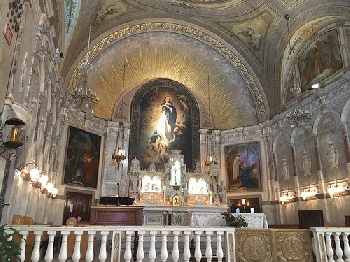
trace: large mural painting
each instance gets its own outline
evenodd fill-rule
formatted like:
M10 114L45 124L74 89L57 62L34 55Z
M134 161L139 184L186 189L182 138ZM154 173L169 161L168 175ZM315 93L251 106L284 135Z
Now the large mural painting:
M136 95L133 102L132 131L132 138L138 138L130 140L131 148L131 158L135 157L140 160L142 168L147 169L152 164L158 169L162 169L169 159L168 155L171 150L181 150L181 154L184 155L184 160L187 167L191 168L192 164L198 153L194 151L194 140L198 140L198 108L192 97L181 88L174 88L174 86L169 86L168 80L154 82Z
M340 51L337 32L336 30L331 30L319 36L308 48L303 54L300 58L298 63L299 67L302 91L309 89L311 85L315 84L319 82L343 68L343 64L341 56Z
M246 143L229 146L225 147L227 178L229 187L228 190L230 191L245 190L252 190L261 189L261 178L260 155L260 146L259 142L252 142L250 143Z

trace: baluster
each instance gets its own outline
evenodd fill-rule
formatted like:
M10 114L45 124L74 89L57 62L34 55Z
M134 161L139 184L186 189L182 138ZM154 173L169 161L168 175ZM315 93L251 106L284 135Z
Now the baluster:
M100 232L102 236L100 251L99 256L99 260L100 262L104 262L107 258L107 252L106 247L107 243L107 239L109 232L110 231L102 231Z
M151 239L149 255L149 260L150 262L154 262L156 258L156 254L155 243L156 242L155 237L157 233L157 231L150 231Z
M332 233L331 232L327 232L325 233L326 239L326 250L328 258L328 261L331 262L335 262L335 260L333 258L333 250L331 244L331 237Z
M58 257L58 260L61 262L65 262L67 258L67 239L70 232L68 231L62 231L61 233L63 237L62 236L62 241L61 246L60 253Z
M163 231L162 232L162 239L161 256L161 260L162 262L166 262L168 257L167 242L167 236L169 232L165 230Z
M34 231L35 237L35 242L34 247L32 253L32 257L31 255L32 262L36 262L39 261L40 257L40 248L41 238L43 231Z
M130 262L132 257L131 246L131 237L133 233L133 231L126 231L126 244L124 256L125 262Z
M343 262L344 260L342 259L343 253L343 252L340 245L340 237L339 237L341 233L340 232L336 232L335 234L335 238L336 250L337 260L335 261L339 262Z
M196 241L195 254L194 253L197 262L201 262L200 261L202 257L202 253L200 249L200 236L202 233L202 231L195 231L196 239Z
M213 232L211 231L206 231L206 250L205 254L207 261L207 262L211 262L212 260L212 253L211 240L211 236Z
M224 256L224 255L221 243L222 235L225 233L222 231L218 231L217 234L217 256L218 262L222 262L222 260Z
M139 239L138 241L137 258L138 262L142 262L144 258L144 247L143 249L144 239L145 231L138 231L138 235Z
M191 231L185 231L184 234L184 262L189 262L191 256L190 249L190 242L189 238L191 233Z
M92 230L90 231L89 229L88 234L88 247L86 253L86 262L92 262L94 258L93 250L94 246L94 237L96 233L96 231Z
M81 252L80 248L81 242L81 237L84 231L78 230L74 232L75 234L75 240L74 251L72 255L72 261L77 262L80 260L81 256Z
M173 240L173 244L172 257L174 262L177 262L179 259L179 251L178 242L179 238L178 240L178 236L180 233L180 231L173 231L173 236L174 234Z
M350 262L350 251L349 240L348 238L349 234L344 232L342 233L344 244L344 248L345 262Z
M56 234L56 231L48 231L47 233L49 236L48 245L45 256L45 261L47 262L51 262L53 259L54 252L53 251L54 238Z
M20 258L21 262L24 262L25 260L25 247L26 241L28 234L28 232L26 231L22 232L19 233L22 234L23 237L22 237L20 245L21 251Z

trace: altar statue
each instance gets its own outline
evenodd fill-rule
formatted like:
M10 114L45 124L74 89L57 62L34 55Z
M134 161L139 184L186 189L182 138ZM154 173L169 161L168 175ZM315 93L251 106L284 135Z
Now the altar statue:
M161 138L163 142L167 145L171 142L175 140L175 136L173 132L175 128L176 124L177 115L177 111L170 99L170 96L166 96L160 108L162 112L162 114L158 122L157 129L157 133Z

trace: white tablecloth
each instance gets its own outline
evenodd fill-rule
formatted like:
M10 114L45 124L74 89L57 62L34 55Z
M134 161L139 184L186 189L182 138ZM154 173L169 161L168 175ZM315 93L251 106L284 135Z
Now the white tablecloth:
M232 215L237 216L242 216L248 224L248 228L268 228L268 224L267 222L266 215L263 213L232 213Z

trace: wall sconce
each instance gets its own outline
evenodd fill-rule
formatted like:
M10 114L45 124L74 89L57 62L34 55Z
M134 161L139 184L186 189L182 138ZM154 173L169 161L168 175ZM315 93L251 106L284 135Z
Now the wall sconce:
M8 119L4 124L5 125L12 126L11 129L11 136L9 141L3 142L3 146L6 148L0 155L5 152L9 149L15 149L23 145L23 143L18 141L19 133L20 130L23 125L25 125L25 123L21 120L17 118L10 118L12 119ZM3 126L1 129L1 134L2 132Z
M122 160L126 159L126 157L127 156L123 155L121 148L118 148L118 150L116 150L112 156L112 158L113 162L117 164L119 167L119 163L120 164Z

